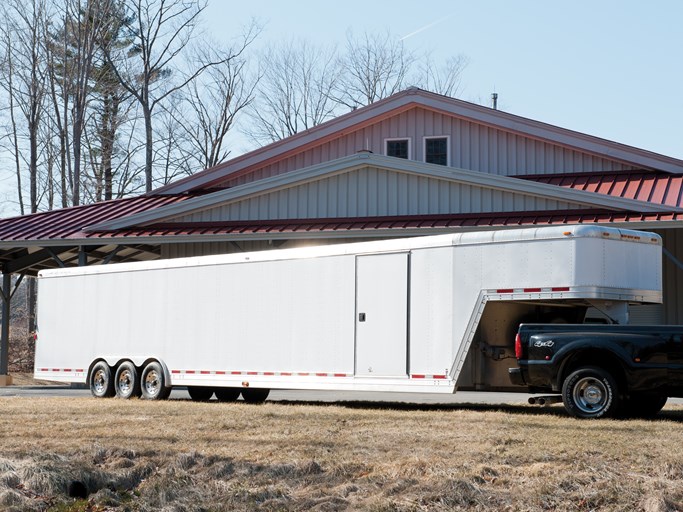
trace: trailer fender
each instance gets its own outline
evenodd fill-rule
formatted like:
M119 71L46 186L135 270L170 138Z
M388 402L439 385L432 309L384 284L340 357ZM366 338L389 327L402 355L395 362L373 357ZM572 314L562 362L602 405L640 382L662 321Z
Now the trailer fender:
M163 359L156 357L150 357L144 361L140 367L142 369L152 362L157 362L161 367L164 373L164 383L166 388L172 388L171 373Z

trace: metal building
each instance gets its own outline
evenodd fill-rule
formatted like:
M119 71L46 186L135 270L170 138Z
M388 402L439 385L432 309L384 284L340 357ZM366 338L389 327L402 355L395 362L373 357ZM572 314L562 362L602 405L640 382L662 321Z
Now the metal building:
M634 322L683 324L683 161L528 119L497 110L412 88L293 136L251 152L142 196L0 220L0 261L3 278L2 294L5 311L9 308L12 274L32 275L42 268L185 256L363 239L372 239L532 225L592 223L656 231L663 237L666 257L664 268L665 306L647 306L633 313ZM7 326L4 322L0 352L0 381L7 372Z

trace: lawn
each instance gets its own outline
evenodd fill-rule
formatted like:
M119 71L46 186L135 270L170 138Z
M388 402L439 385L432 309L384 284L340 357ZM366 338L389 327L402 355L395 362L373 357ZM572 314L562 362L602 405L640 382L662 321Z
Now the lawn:
M683 510L683 407L669 406L654 420L613 420L585 421L568 418L560 407L543 410L524 406L414 406L402 404L293 404L268 402L262 405L205 403L177 400L162 402L83 398L1 398L0 403L0 510L120 511L127 510L417 510L639 510L654 511ZM87 488L87 499L69 498L66 491L83 492L77 481Z

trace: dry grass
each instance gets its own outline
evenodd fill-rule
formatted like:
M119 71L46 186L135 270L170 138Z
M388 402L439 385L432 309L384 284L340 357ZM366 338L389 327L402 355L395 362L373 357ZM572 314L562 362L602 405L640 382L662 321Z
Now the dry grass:
M578 421L557 413L522 407L493 408L366 405L281 404L267 403L261 406L175 401L157 403L83 398L0 398L0 510L198 510L545 510L645 510L649 512L683 509L683 408L668 407L656 421ZM67 485L76 480L85 483L90 493L88 500L72 500L66 496Z

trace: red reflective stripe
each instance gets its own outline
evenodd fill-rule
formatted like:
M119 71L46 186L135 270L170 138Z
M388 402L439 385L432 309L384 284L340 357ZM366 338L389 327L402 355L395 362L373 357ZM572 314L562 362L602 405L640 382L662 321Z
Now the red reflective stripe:
M42 372L46 372L50 370L47 368L41 368L40 371Z
M60 372L60 369L56 368L53 368L52 371L55 372Z
M215 371L216 375L224 375L227 373L224 371L216 371L216 373Z
M233 371L232 370L231 375L240 375L243 373L239 371Z
M188 374L195 374L195 370L186 370L185 373Z
M74 371L79 372L84 372L84 369L77 369Z
M445 375L433 375L433 378L436 379L445 379L448 377Z
M326 377L327 375L327 373L317 373L314 375L321 377Z
M248 375L258 375L258 372L253 371L249 371L245 373Z
M172 370L171 373L174 374L179 374L181 373L180 370Z
M263 375L268 376L273 376L276 374L273 372L264 372Z
M335 372L334 377L345 377L348 375L344 373L336 373Z
M206 375L204 374L211 374L211 372L210 371L202 370L201 369L200 374Z
M570 287L553 287L551 290L555 292L561 292L570 291Z
M524 288L524 290L523 291L527 293L534 293L541 292L541 288Z
M292 376L292 373L290 372L281 372L280 375L283 376Z
M70 372L73 370L70 368L66 368L62 370L65 372Z
M512 289L499 289L495 291L498 293L513 293L514 290Z
M426 375L414 374L413 373L412 378L417 379L424 379Z
M309 376L309 373L305 372L299 372L298 375L301 376Z

